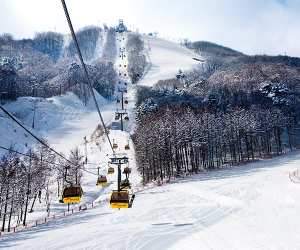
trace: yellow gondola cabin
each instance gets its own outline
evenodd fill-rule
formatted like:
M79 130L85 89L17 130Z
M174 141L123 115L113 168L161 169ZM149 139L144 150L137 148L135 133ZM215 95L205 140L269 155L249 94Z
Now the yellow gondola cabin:
M129 208L129 192L127 191L123 191L117 192L119 191L113 191L112 195L111 193L110 204L111 208L116 209L120 209Z
M63 191L62 200L64 204L66 204L79 203L83 194L83 190L82 190L81 186L72 186L70 187L65 187Z
M113 167L109 167L108 169L108 173L109 175L114 174L114 168Z
M102 186L103 187L107 186L107 177L105 176L99 176L97 180L96 186L97 185L98 186Z

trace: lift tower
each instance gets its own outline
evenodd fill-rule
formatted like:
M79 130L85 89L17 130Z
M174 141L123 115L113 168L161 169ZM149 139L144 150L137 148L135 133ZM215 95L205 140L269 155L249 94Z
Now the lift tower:
M125 89L119 89L119 91L121 94L121 109L117 109L115 113L116 117L116 118L121 119L121 131L124 131L124 119L126 122L126 120L128 121L129 120L128 113L124 106L124 93L128 91Z

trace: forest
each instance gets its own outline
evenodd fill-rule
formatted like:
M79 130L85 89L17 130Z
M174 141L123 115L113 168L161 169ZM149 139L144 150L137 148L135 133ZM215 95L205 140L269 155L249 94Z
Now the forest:
M136 84L140 79L143 75L147 64L146 58L144 54L144 42L141 36L141 35L133 33L129 33L127 39L126 48L128 52L128 69L129 77L130 77L133 84Z
M300 146L300 94L299 87L300 81L298 59L277 57L259 56L250 57L221 46L212 48L212 44L203 43L199 52L207 61L190 72L182 72L172 79L160 81L152 88L144 87L139 87L137 95L137 127L133 137L136 148L137 162L145 183L155 180L160 181L169 180L173 177L178 177L198 173L202 171L237 165L263 158L270 158L284 153L288 150L292 150Z
M34 151L30 148L27 153L21 154L11 147L9 152L0 158L0 213L1 231L7 230L10 231L13 226L26 225L28 213L34 212L37 203L44 203L42 207L46 207L47 213L50 214L51 197L55 197L59 200L66 181L75 185L79 185L81 181L84 158L80 151L76 148L70 152L69 157L60 158L45 146L41 146ZM49 188L53 185L57 187L55 193Z
M73 41L67 36L59 33L51 32L44 32L42 33L37 33L33 39L26 39L16 40L9 34L0 35L0 100L5 101L14 100L19 97L24 96L33 96L46 98L63 94L69 91L74 91L86 103L86 85L79 81L74 81L74 74L78 75L82 75L82 71L76 58L75 47ZM107 98L112 98L112 90L116 81L116 74L112 62L113 58L116 54L116 49L114 35L114 29L104 29L94 26L89 26L83 28L76 32L79 44L83 54L84 59L89 67L91 76L94 81L94 87L100 94ZM105 45L104 42L107 35L107 41Z

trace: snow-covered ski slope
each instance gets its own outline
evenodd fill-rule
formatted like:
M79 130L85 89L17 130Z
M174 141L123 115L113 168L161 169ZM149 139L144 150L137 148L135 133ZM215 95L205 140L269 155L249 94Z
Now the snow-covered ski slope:
M139 83L139 85L151 86L155 84L160 80L164 80L174 78L176 77L176 73L178 73L179 69L184 70L182 71L190 70L194 67L200 63L196 61L192 58L199 58L199 55L197 55L193 52L173 42L154 37L144 36L145 49L149 66L146 70L144 77Z
M170 249L174 250L181 249L226 249L230 250L239 249L300 249L299 229L300 219L299 214L300 204L300 186L290 182L288 175L290 171L298 167L300 163L300 156L298 152L283 157L259 162L236 168L202 174L160 187L146 189L138 194L132 209L118 211L112 210L105 206L65 219L56 221L29 231L6 237L0 241L0 246L6 249L110 249L114 250L135 249Z
M201 174L159 187L149 186L137 193L132 209L118 211L110 209L107 202L102 203L96 208L25 231L0 238L0 249L88 249L133 250L170 249L174 250L197 249L233 250L238 249L300 249L300 218L298 214L300 210L300 185L291 182L288 174L298 168L300 164L300 153L296 152L285 156L230 169ZM144 77L139 84L151 86L161 79L173 78L179 69L188 70L195 66L196 62L192 60L193 53L173 43L159 39L145 37L148 41L149 57L152 63ZM63 150L82 142L82 136L92 133L97 122L97 114L92 110L84 114L74 114L74 119L70 119L70 124L65 118L61 126L58 122L56 129L51 132L55 139L48 138L52 144ZM95 187L95 177L85 174L83 184L86 194L85 201L105 201L115 184L115 176L109 177L110 186L106 189L100 190ZM107 142L101 146L101 154L92 141L88 146L89 162L100 162L108 152ZM102 108L106 122L113 120L115 104L103 104ZM111 131L112 138L119 142L120 148L124 148L128 135L119 131ZM130 117L134 119L134 98L135 88L130 86L128 94ZM129 155L134 172L131 180L136 187L140 179L136 171L134 163L134 153L131 149ZM56 131L65 129L64 133L55 137Z
M85 168L91 168L90 172L95 174L84 173L82 184L85 193L81 204L93 202L100 197L104 199L108 196L112 187L106 190L102 190L95 186L97 175L97 168L99 165L101 174L106 173L108 158L109 146L105 138L95 138L92 136L100 120L92 102L85 106L77 96L71 93L69 93L63 96L45 99L39 98L20 98L15 102L4 105L8 110L14 114L30 129L36 134L41 137L46 138L52 147L68 156L71 150L78 147L83 155L85 151L84 142L85 135L88 141L87 150L89 163ZM0 131L2 135L0 141L0 146L10 147L12 144L18 151L25 152L38 143L29 136L25 131L4 115L0 117ZM57 199L55 182L50 189L51 205L50 207L51 215L65 211L67 208L64 204L60 204ZM112 110L114 106L99 95L97 95L98 102L103 108L102 113L105 122L108 126L113 118ZM44 202L41 204L37 203L33 213L28 214L28 222L37 219L43 218L47 215ZM35 129L31 128L33 113L33 106L36 102ZM121 132L115 131L115 138L124 137ZM107 180L111 183L115 177L114 175ZM4 150L0 150L0 155L6 152ZM125 147L125 142L121 145Z
M105 136L98 138L95 130L100 121L95 105L91 98L85 107L80 99L74 93L68 93L65 95L46 99L42 98L33 98L29 97L19 98L17 101L6 104L5 107L13 114L18 117L21 122L40 137L46 138L50 145L58 151L68 156L77 146L83 155L85 151L84 136L87 140L86 151L87 149L88 164L84 167L88 172L83 172L83 179L81 184L84 192L82 202L77 206L95 202L100 202L108 199L112 190L116 188L116 174L107 177L109 185L104 190L96 186L97 176L97 168L100 167L100 175L107 175L108 162L112 152ZM36 146L37 142L29 136L26 132L7 117L0 112L0 129L1 135L0 146L4 146L8 148L13 145L16 150L23 152L27 152L30 148ZM128 142L131 150L126 152L130 160L130 166L132 169L132 178L131 183L138 187L141 183L141 179L135 166L135 162L134 147L128 133L119 131L111 130L110 137L120 146L116 151L117 154L125 154L125 146ZM105 124L109 127L114 119L117 106L114 102L109 102L97 93L96 98L100 107ZM53 184L50 191L51 202L50 211L51 216L66 210L67 206L58 202L55 184ZM125 128L130 129L134 120L133 110L135 106L135 90L131 87L128 94L129 108L131 121L130 124L125 124ZM47 215L44 203L35 207L35 212L28 215L28 223L37 219L42 219ZM124 65L128 63L127 59L122 61L122 72L123 76L127 71ZM118 58L115 63L118 72L121 60ZM125 47L126 39L120 42L120 46ZM6 152L0 148L0 156ZM128 77L122 76L123 80L129 81ZM31 128L34 116L34 128Z

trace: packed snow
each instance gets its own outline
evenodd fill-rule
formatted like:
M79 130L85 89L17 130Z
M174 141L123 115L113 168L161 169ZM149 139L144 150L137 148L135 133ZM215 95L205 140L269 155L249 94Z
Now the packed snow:
M199 58L199 55L197 55L192 51L180 45L173 42L149 36L144 36L144 41L147 58L149 65L145 73L144 77L139 83L139 85L152 86L160 80L164 80L168 79L175 78L179 70L188 71L200 64L192 58Z
M111 249L115 250L122 249L237 249L300 249L299 228L300 219L298 213L300 206L300 187L289 180L289 172L297 168L300 163L299 151L283 157L259 162L240 167L201 174L159 187L147 188L138 194L132 209L117 211L110 209L107 204L81 214L44 225L32 230L5 237L0 241L0 245L8 249Z

